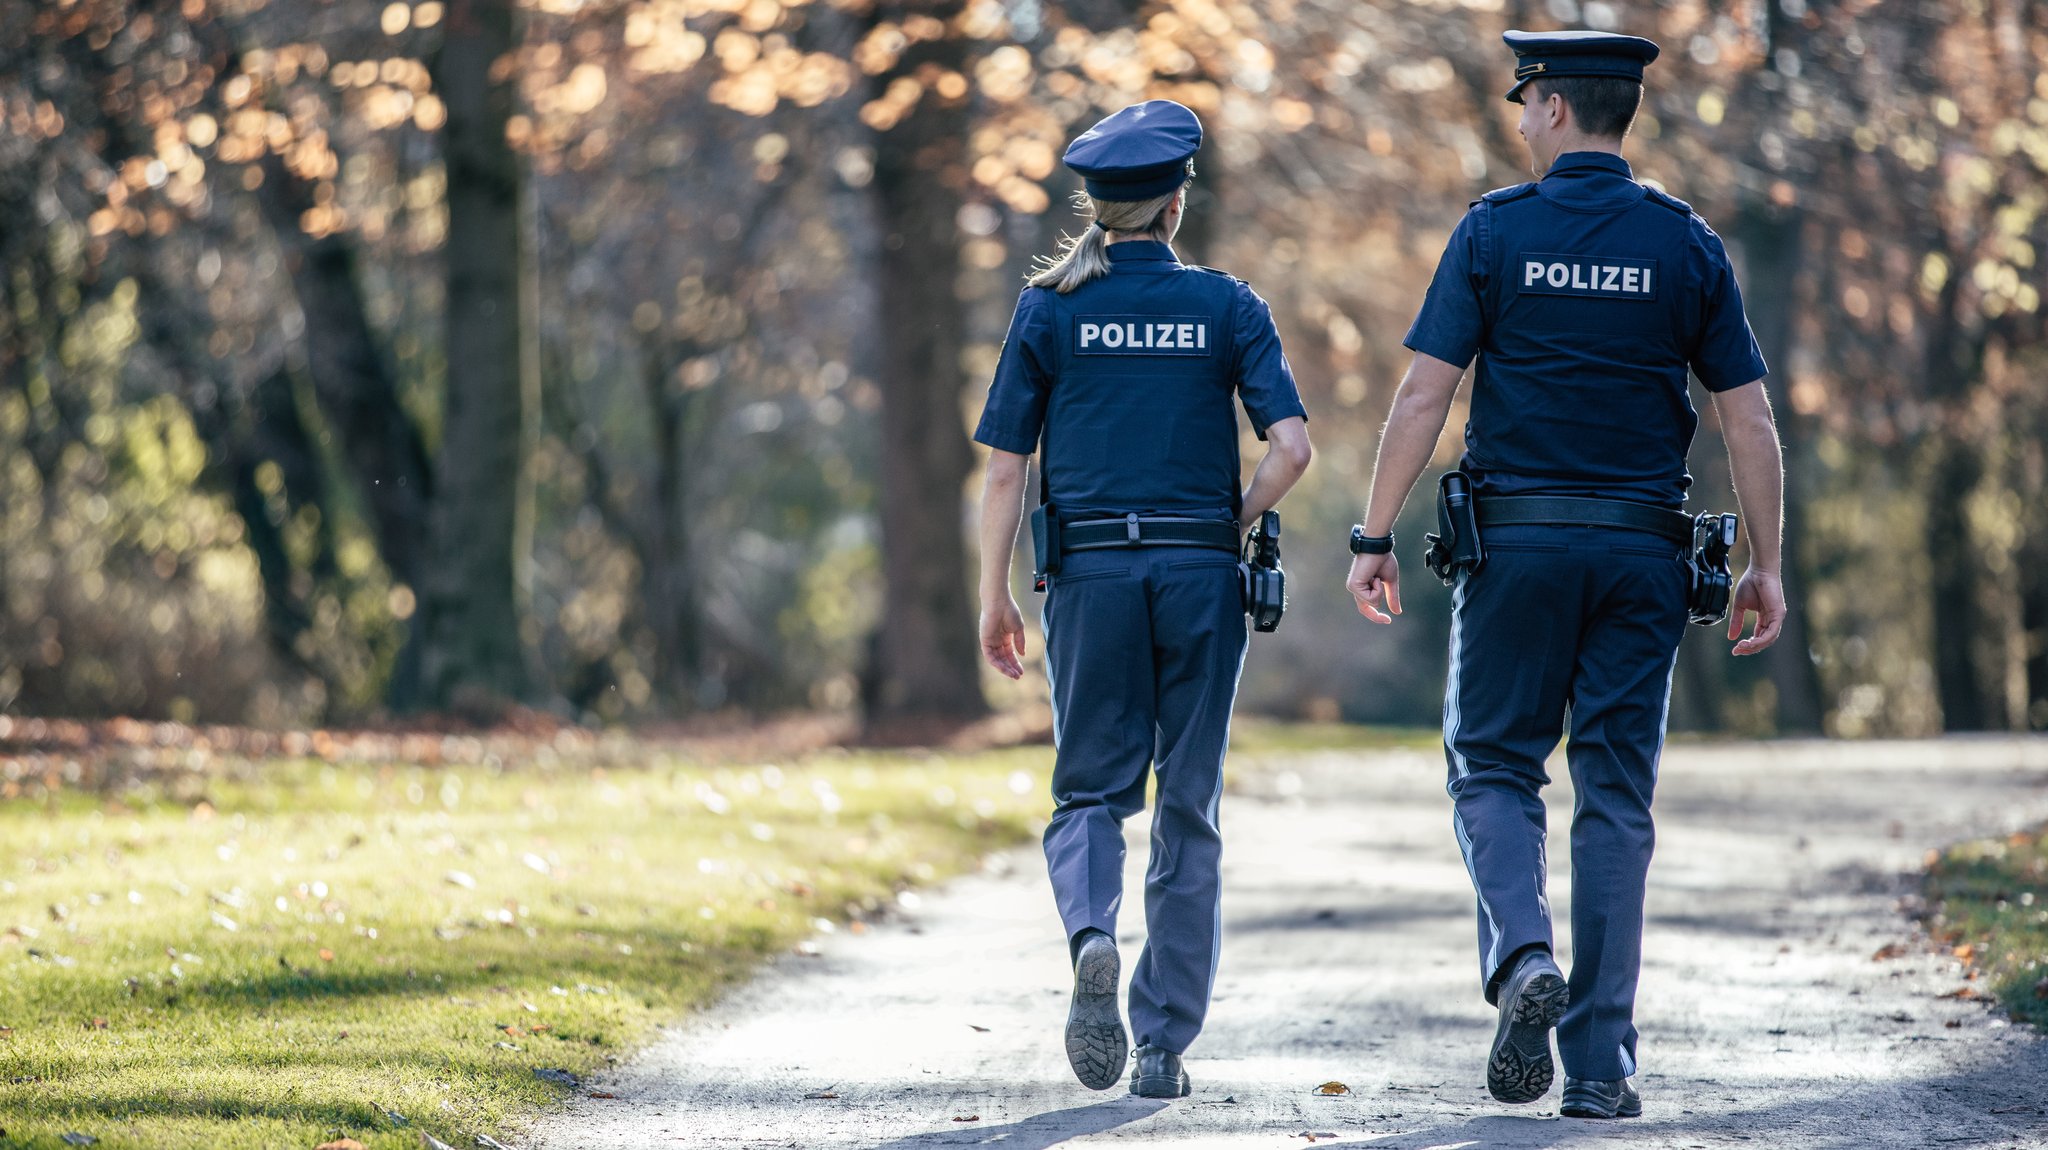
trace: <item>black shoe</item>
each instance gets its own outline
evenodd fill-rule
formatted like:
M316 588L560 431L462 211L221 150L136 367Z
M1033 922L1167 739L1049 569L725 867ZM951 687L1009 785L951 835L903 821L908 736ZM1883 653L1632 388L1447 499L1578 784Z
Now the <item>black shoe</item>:
M1190 1080L1183 1066L1179 1055L1156 1046L1141 1046L1136 1053L1136 1065L1131 1078L1130 1092L1134 1095L1149 1098L1186 1098L1191 1090Z
M1497 1100L1509 1103L1528 1103L1545 1096L1555 1077L1550 1035L1566 1008L1569 996L1568 985L1547 950L1530 950L1515 966L1499 991L1499 1022L1486 1071L1489 1092Z
M1640 1117L1642 1111L1641 1097L1630 1078L1607 1081L1578 1079L1566 1076L1560 1114L1567 1117L1601 1119Z
M1075 958L1075 984L1064 1038L1070 1062L1080 1082L1091 1089L1104 1091L1119 1083L1129 1044L1118 1006L1120 957L1113 941L1106 933L1093 932L1083 941Z

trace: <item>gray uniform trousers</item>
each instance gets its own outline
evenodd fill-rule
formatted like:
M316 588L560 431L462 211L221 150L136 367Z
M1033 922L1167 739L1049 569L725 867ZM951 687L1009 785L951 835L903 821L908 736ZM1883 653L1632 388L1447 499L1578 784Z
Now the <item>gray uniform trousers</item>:
M1136 1042L1182 1053L1194 1041L1205 1019L1221 941L1218 808L1230 717L1248 638L1235 558L1228 552L1190 547L1152 546L1069 553L1052 581L1043 611L1057 750L1052 788L1057 807L1043 839L1056 902L1069 938L1090 926L1114 936L1122 894L1125 819L1143 809L1149 767L1157 774L1158 788L1145 890L1148 940L1131 978L1129 1014Z
M1571 835L1573 961L1569 977L1570 1005L1557 1030L1558 1049L1567 1076L1609 1081L1636 1073L1633 1009L1640 966L1646 880L1655 838L1651 809L1677 648L1686 624L1686 574L1680 546L1644 532L1590 527L1496 527L1484 535L1486 559L1478 571L1460 578L1455 593L1444 725L1454 828L1478 895L1480 971L1490 1001L1517 950L1553 942L1546 886L1544 763L1563 732L1576 796Z

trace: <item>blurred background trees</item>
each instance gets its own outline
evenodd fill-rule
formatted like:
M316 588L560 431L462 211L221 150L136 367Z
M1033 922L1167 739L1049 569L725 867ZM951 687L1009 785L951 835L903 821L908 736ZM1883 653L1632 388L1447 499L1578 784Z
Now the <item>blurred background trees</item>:
M1404 627L1366 632L1341 589L1343 527L1358 514L1379 422L1407 354L1398 345L1451 226L1477 193L1526 178L1499 31L1581 25L1649 34L1665 46L1630 154L1639 175L1694 203L1731 243L1773 374L1793 490L1788 578L1799 625L1765 660L1738 663L1704 630L1682 652L1673 724L1699 730L1860 735L2048 727L2048 417L2038 256L2048 230L2048 11L2020 0L1617 4L1499 0L0 0L0 705L18 712L282 723L354 721L430 707L488 719L516 702L603 722L818 708L890 724L954 722L1043 699L1043 681L989 682L974 654L969 538L978 461L967 438L1025 268L1073 224L1059 151L1079 128L1129 101L1163 95L1196 107L1208 126L1181 254L1246 277L1273 303L1315 424L1320 463L1287 507L1295 602L1286 627L1252 645L1246 705L1285 716L1433 723L1448 600L1417 578ZM1698 508L1733 505L1710 415L1692 455ZM1416 499L1400 532L1418 539L1429 508Z

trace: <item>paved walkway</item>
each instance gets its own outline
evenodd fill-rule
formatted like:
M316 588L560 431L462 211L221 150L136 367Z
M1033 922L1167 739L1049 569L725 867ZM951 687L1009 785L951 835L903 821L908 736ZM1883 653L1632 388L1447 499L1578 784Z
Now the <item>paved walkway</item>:
M525 1140L544 1149L691 1147L918 1150L977 1145L1024 1150L1070 1145L1274 1147L1339 1144L1419 1150L1458 1147L2048 1147L2048 1043L1972 1002L1938 997L1961 985L1954 962L1925 949L1874 962L1879 947L1913 936L1898 907L1928 847L2048 819L2048 740L1863 745L1793 744L1675 748L1665 756L1640 1017L1645 1117L1606 1123L1556 1118L1557 1093L1525 1108L1492 1103L1482 1081L1493 1018L1474 987L1472 899L1451 834L1440 759L1422 754L1313 754L1250 773L1225 801L1226 942L1210 1027L1189 1056L1195 1096L1170 1104L1084 1090L1070 1077L1059 1040L1068 990L1065 952L1037 853L1015 853L937 894L896 925L825 939L821 958L788 958L716 1007L685 1022L602 1084L617 1100L576 1099ZM1569 788L1560 781L1551 800L1555 867L1562 872ZM1553 875L1553 907L1566 924L1569 874ZM1143 861L1142 829L1134 827L1129 890L1135 892ZM1133 957L1144 926L1132 909L1121 943ZM1314 1088L1334 1079L1351 1092L1320 1098Z

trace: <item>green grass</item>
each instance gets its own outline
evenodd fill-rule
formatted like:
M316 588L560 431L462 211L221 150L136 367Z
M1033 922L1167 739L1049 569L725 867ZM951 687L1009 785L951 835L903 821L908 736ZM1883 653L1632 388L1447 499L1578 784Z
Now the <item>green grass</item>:
M1024 840L1047 811L1044 748L954 756L819 754L777 766L704 766L658 757L634 770L550 765L436 768L271 760L144 776L111 796L39 789L0 804L0 1019L0 1146L61 1147L67 1131L97 1137L99 1147L306 1147L346 1135L373 1147L418 1147L424 1130L457 1147L507 1132L570 1088L535 1076L537 1068L588 1074L761 961L824 929L856 929L908 887L959 872L988 850Z
M2016 1018L2039 1026L2048 1025L2048 826L2006 838L1963 843L1934 858L1925 880L1928 926L1935 937L1975 970L1976 981Z

